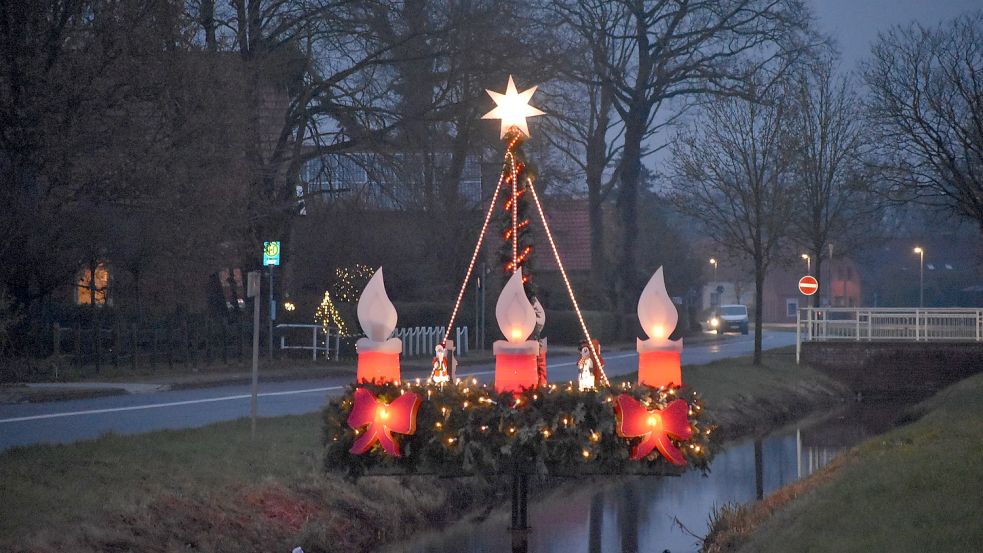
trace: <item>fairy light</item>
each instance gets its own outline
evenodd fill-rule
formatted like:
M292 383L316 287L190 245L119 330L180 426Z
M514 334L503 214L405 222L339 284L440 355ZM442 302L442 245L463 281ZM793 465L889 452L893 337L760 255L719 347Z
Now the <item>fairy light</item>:
M464 280L458 294L451 316L445 331L443 342L446 342L449 338L465 292L471 276L492 215L498 198L499 192L505 176L503 172L495 189L476 244L469 263Z
M544 212L537 193L531 179L527 179L527 184L526 188L530 190L545 231L546 235L570 298L593 359L599 370L602 382L606 386L610 385L607 377L586 325L563 264L559 254Z

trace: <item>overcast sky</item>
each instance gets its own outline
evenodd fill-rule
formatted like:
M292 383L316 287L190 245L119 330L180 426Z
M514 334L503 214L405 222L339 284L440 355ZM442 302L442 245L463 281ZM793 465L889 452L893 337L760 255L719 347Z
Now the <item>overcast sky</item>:
M857 64L867 56L878 32L885 31L896 25L917 21L923 25L933 26L943 20L952 18L965 12L983 8L983 1L979 0L809 0L815 13L820 31L833 36L842 55L844 70L857 70Z

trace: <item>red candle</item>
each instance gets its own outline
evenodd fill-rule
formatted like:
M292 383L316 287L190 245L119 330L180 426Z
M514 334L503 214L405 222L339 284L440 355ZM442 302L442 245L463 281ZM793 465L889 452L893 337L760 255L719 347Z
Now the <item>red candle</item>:
M361 383L365 382L386 383L400 384L400 353L391 353L379 351L359 351L357 358L357 369L356 382Z
M639 351L638 384L654 387L667 387L671 385L682 385L680 351L671 350Z
M536 359L536 353L527 354L521 353L516 354L500 353L496 355L495 380L495 387L497 392L517 392L523 389L536 387L538 378Z

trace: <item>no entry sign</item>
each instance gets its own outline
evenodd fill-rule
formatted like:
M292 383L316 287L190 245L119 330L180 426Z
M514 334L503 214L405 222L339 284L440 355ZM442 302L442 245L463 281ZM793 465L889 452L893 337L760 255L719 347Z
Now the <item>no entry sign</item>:
M803 295L810 296L817 292L819 287L817 279L812 276L806 275L801 278L798 283L799 290Z

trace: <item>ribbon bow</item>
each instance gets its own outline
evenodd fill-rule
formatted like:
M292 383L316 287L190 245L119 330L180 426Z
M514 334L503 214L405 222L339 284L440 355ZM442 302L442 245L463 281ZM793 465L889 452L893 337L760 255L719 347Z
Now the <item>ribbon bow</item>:
M670 402L664 410L649 410L633 397L626 394L620 394L615 401L616 431L620 437L629 438L642 437L641 442L634 446L630 459L635 460L643 459L656 447L667 460L676 465L686 465L681 451L670 441L669 436L682 440L688 440L692 435L692 430L689 425L688 416L689 406L684 400L678 399Z
M348 419L348 425L354 429L369 425L365 432L354 443L350 450L351 453L358 455L365 453L378 441L387 454L396 457L400 456L399 446L392 437L391 432L409 435L415 433L417 413L421 403L420 396L411 392L406 392L388 404L378 399L369 391L363 388L357 388L354 393L354 405Z

